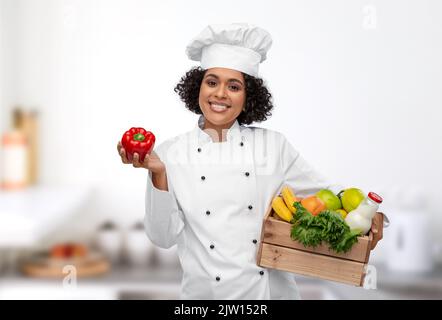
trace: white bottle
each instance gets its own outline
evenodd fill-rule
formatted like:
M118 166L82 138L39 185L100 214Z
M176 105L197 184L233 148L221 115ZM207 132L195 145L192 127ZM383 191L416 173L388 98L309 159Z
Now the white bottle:
M18 130L14 130L3 134L1 141L2 153L1 155L3 159L0 170L1 172L1 188L8 190L16 190L25 188L27 185L27 142L24 133Z
M348 213L344 221L349 225L351 231L360 230L362 235L366 235L371 228L372 220L377 212L379 205L383 201L380 196L373 192L369 192L368 196L362 201L356 209Z

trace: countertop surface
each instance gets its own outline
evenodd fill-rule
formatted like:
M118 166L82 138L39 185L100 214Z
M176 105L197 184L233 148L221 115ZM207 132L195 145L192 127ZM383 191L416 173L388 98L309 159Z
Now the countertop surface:
M27 247L31 247L37 243L44 235L48 234L54 230L68 218L74 214L90 199L91 191L90 187L64 187L37 186L18 191L0 191L0 233L0 248Z
M328 281L295 275L296 280L302 297L306 299L421 299L442 299L442 266L438 266L433 272L417 274L395 272L381 266L376 266L376 272L377 280L375 289L366 289ZM108 298L113 299L177 299L179 295L182 272L178 266L162 267L142 267L114 266L109 273L96 277L77 279L78 288L83 288L89 290L95 288L114 292ZM62 279L29 278L15 271L2 274L0 280L0 292L6 288L45 287L63 288Z

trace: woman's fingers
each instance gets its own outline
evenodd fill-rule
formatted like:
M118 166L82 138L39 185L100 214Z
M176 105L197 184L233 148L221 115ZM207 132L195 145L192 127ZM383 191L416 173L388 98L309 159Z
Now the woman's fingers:
M378 218L377 220L376 216L372 219L372 223L371 230L374 234L377 234L378 232Z
M379 240L381 240L383 237L383 221L384 217L383 214L378 213L376 214L378 222L377 227L379 236Z
M136 168L143 167L147 169L148 169L148 165L150 158L151 160L151 155L147 154L143 160L144 161L140 162L140 157L138 153L134 153L132 161L130 161L127 157L125 149L122 146L120 140L117 144L117 149L121 158L122 162L125 164L131 164Z
M146 155L143 162L143 166L146 168L148 168L148 164L150 159L150 155L148 154L146 154Z
M134 153L133 155L133 159L131 162L127 157L126 152L122 145L120 141L118 141L117 145L117 149L121 158L121 159L124 164L131 164L136 168L143 167L147 168L147 166L149 159L149 154L148 156L147 154L143 161L144 162L140 162L140 158L138 153Z
M372 221L372 228L371 228L373 233L378 233L378 232L382 234L383 224L383 215L377 212Z
M373 234L373 239L371 247L371 249L374 249L379 241L383 238L383 215L381 214L376 214L374 218L372 220L372 225L371 230Z
M120 141L118 141L117 146L117 150L120 156L122 161L124 164L128 164L129 162L126 156L126 154L125 150L122 146Z
M132 163L135 168L137 168L141 166L139 162L139 157L138 153L134 153L133 155L133 159Z
M124 164L126 164L130 163L128 159L127 158L126 153L124 148L120 148L119 153Z

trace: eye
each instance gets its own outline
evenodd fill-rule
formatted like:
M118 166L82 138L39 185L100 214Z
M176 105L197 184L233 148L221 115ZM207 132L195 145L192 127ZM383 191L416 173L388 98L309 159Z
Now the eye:
M216 82L212 80L208 80L207 83L210 87L212 87L216 85Z
M230 85L232 86L228 86L234 91L236 91L240 90L240 87L235 85Z

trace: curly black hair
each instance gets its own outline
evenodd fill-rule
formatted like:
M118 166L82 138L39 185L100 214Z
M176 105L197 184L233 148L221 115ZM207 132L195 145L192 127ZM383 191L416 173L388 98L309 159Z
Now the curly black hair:
M246 96L245 111L241 112L237 119L239 123L248 125L254 122L261 122L267 120L267 117L271 116L271 110L273 109L272 96L271 94L264 84L264 80L243 73L246 89ZM197 114L202 114L199 104L199 92L202 81L206 71L199 67L193 67L182 77L174 89L175 92L179 94L180 98L185 104L186 108Z

